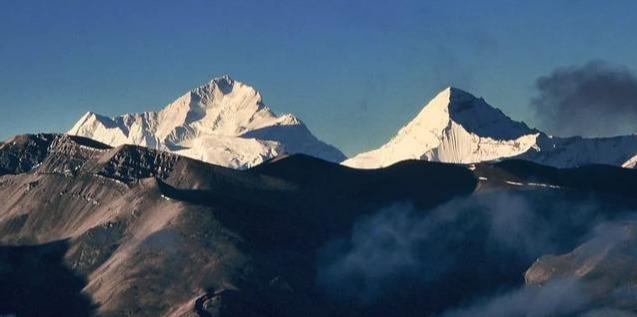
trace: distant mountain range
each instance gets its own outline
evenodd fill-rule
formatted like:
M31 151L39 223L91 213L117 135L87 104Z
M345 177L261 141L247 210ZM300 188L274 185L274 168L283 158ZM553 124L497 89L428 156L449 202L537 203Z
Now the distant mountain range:
M518 158L556 167L574 167L589 164L605 164L633 168L637 163L637 135L598 138L562 137L552 136L511 119L485 101L459 89L451 87L444 89L423 108L414 119L398 130L397 134L380 148L356 155L348 159L338 149L317 139L301 121L291 114L275 115L263 102L260 93L251 87L224 75L187 93L160 111L126 115L110 118L89 112L80 119L68 133L93 139L112 146L124 144L139 145L175 153L221 166L243 169L251 167L278 156L300 153L358 168L375 168L387 166L406 159L415 159L462 164L495 161L507 158Z

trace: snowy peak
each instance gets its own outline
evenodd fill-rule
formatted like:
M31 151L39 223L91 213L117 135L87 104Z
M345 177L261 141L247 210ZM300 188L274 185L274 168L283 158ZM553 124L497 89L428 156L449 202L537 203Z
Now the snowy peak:
M239 111L245 108L256 112L268 107L263 106L261 94L250 86L234 80L227 75L212 80L208 83L192 90L182 97L190 100L191 109L199 108L205 111L209 111L218 108L223 108L235 111ZM241 102L235 102L242 98Z
M453 87L448 87L439 93L419 112L415 118L402 128L398 132L389 142L377 149L357 155L342 163L349 166L361 168L374 168L387 166L406 159L418 159L463 164L514 158L523 159L555 167L574 167L590 164L606 164L627 167L635 167L637 160L637 135L588 139L579 137L563 138L550 136L535 129L530 128L522 122L512 120L498 109L488 104L485 100Z
M233 79L226 75L214 79L207 83L186 93L160 111L137 114L127 114L113 118L109 118L92 113L85 114L68 133L87 137L115 146L123 144L132 144L172 151L197 159L224 166L239 168L246 168L282 154L302 153L337 162L342 160L346 157L335 148L316 139L302 122L290 113L278 116L264 104L260 93L252 87Z
M251 129L263 127L278 117L267 107L263 104L261 95L252 87L231 79L228 75L214 79L205 85L192 90L179 98L173 103L159 113L161 122L171 122L160 127L157 134L161 138L169 137L177 128L185 125L199 131L207 133L217 133L227 135L237 135ZM176 135L177 142L181 136Z
M426 105L421 113L414 120L420 120L429 121L434 116L432 111L425 111L429 107L446 112L448 119L463 127L469 132L474 133L478 135L495 139L505 139L509 140L516 139L523 135L535 132L525 124L511 119L498 109L490 105L482 98L478 98L471 94L458 88L452 87L448 87L442 91L430 102Z
M431 101L427 103L413 120L400 130L399 134L433 132L439 135L443 130L455 125L460 126L469 133L494 139L514 140L522 136L538 132L531 129L524 123L515 121L506 116L502 111L489 105L483 98L478 98L467 92L454 87L448 87L436 95ZM430 131L419 131L424 129Z
M103 116L97 114L89 111L90 112L85 113L76 124L72 129L73 130L77 129L88 122L94 121L95 122L105 125L109 125L114 124L113 120L110 118Z
M471 163L519 155L535 144L538 133L522 123L511 120L499 110L487 104L485 100L474 96L458 88L448 87L437 94L431 101L426 104L413 120L399 130L393 138L379 149L360 154L344 162L345 165L362 168L373 168L386 166L407 159L419 159L457 163Z

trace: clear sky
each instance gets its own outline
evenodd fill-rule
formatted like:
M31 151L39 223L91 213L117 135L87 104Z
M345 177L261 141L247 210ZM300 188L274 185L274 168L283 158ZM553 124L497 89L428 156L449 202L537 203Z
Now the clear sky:
M309 1L215 1L211 0L147 1L26 0L1 2L0 10L0 139L14 134L44 131L67 131L86 110L108 115L160 109L186 91L224 73L254 86L263 94L265 103L278 113L291 112L300 117L318 137L351 154L381 145L439 90L451 84L483 97L509 115L533 125L534 116L528 105L533 94L535 80L560 66L581 64L597 58L637 70L637 1L423 1L333 1L329 0Z

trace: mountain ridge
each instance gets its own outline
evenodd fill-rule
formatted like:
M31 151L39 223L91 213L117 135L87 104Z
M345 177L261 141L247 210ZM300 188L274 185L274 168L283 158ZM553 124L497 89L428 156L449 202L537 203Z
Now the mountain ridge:
M424 106L416 116L400 129L387 143L376 149L358 154L342 163L345 165L360 168L374 168L387 166L399 161L409 159L417 159L465 164L502 160L508 158L518 158L556 167L574 167L589 164L607 164L632 168L637 162L637 135L620 136L603 138L555 137L510 118L499 109L490 105L483 99L455 87L448 87L440 92Z
M86 113L67 133L91 138L113 146L124 144L133 144L169 151L218 165L242 169L250 167L277 156L288 153L305 153L335 162L342 161L346 157L336 148L317 139L300 119L291 114L276 115L271 109L264 104L260 93L250 86L224 75L186 93L158 112L131 113L111 118L90 112Z
M160 111L128 114L111 118L91 112L86 113L68 133L91 138L110 145L133 144L169 151L192 158L227 167L246 169L282 155L301 153L358 168L379 168L404 160L414 159L464 164L494 161L510 158L523 159L555 167L574 167L589 164L606 164L634 168L637 163L637 135L593 138L551 136L522 122L513 120L499 109L466 91L452 86L443 89L432 99L386 143L379 148L347 158L337 149L317 139L298 118L291 114L276 115L264 104L260 93L252 87L237 81L225 75L189 91Z
M555 265L549 258L534 266L536 258L577 247L595 219L608 219L637 205L632 189L637 185L637 171L611 166L591 166L563 170L516 159L470 166L408 159L381 169L355 169L302 154L275 159L243 171L210 164L171 153L134 145L111 147L83 137L56 134L18 135L0 144L0 195L0 262L2 266L0 292L12 300L0 300L0 313L30 316L62 315L67 316L159 316L182 317L217 316L411 316L434 315L511 287L525 287L522 272L545 272ZM394 283L383 284L382 293L373 302L349 297L348 288L352 285L359 294L359 275L379 267L389 276L408 274ZM419 244L407 243L419 250L408 262L424 257L422 265L387 267L399 255L394 252L414 234ZM333 256L341 257L361 269L328 281ZM365 249L378 246L380 250L360 259L347 250L339 251L344 238L347 245L362 240ZM393 217L382 210L411 208L404 204L414 205L413 215ZM430 263L452 269L422 280L423 272L432 272ZM52 281L65 292L51 292L41 286ZM361 236L371 218L374 230ZM43 294L42 298L14 295L19 294ZM592 205L603 206L584 212L582 208ZM542 275L542 280L553 280L558 276ZM528 246L527 237L540 237ZM533 221L527 229L519 221ZM557 244L544 244L546 236ZM612 257L623 256L627 248ZM608 274L602 266L596 271Z

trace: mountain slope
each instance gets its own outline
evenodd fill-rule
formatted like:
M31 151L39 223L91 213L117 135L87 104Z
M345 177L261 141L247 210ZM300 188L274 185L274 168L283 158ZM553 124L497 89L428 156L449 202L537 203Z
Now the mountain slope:
M441 92L425 106L417 116L400 130L389 142L377 149L357 155L343 162L344 165L361 168L371 168L387 166L402 160L411 159L457 163L474 163L515 157L557 167L572 167L595 163L629 167L633 167L637 158L637 135L606 138L587 139L578 137L562 138L550 136L538 130L529 128L526 124L512 120L497 109L489 105L482 99L456 88L450 87Z
M346 158L339 150L318 140L299 119L290 114L277 116L263 103L261 95L254 88L225 76L216 79L183 95L161 111L122 115L114 118L109 118L89 112L82 117L68 133L93 139L114 146L129 144L170 151L196 159L223 166L241 169L256 165L268 159L284 154L303 153L331 161L338 162Z
M20 316L87 315L86 311L103 316L323 316L325 311L312 297L314 257L316 250L334 236L347 231L354 219L378 206L413 196L422 196L416 200L427 206L470 193L477 182L468 170L454 166L416 166L406 173L359 171L306 156L285 163L291 158L271 163L256 170L238 171L139 146L124 145L113 148L86 138L66 135L41 134L15 137L0 145L0 167L4 172L0 177L0 278L13 271L23 278L0 287L0 292L11 292L9 286L26 293L41 294L32 288L43 280L66 279L55 287L73 293L56 304L54 299L34 302L28 296L8 302L0 299L0 314L16 314ZM421 187L419 191L431 191L425 196L399 190L406 176L413 185L419 181L417 176L452 175L445 183ZM318 171L317 177L327 176L330 170L344 171L322 182L289 177L278 168L288 169L289 162L293 169ZM43 254L52 253L51 263L17 268L21 260L29 256L30 249L17 246L40 246ZM60 276L44 277L38 268L46 269ZM334 189L345 183L353 185L344 192ZM367 200L366 192L375 193L375 200ZM69 308L65 315L58 309ZM324 212L329 209L329 222ZM51 312L41 310L55 307Z
M523 273L541 255L562 253L577 247L594 222L637 207L632 190L637 184L637 171L608 166L593 166L562 170L519 160L478 164L472 169L460 165L410 160L380 169L354 169L304 155L285 156L246 170L229 169L165 152L132 145L112 147L78 136L42 134L16 137L0 144L0 276L0 314L27 316L312 316L429 316L512 287L524 286Z

